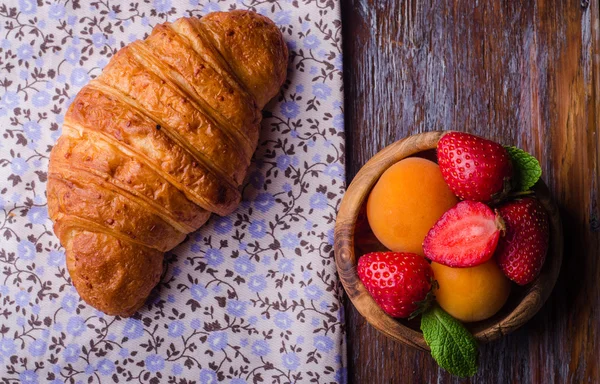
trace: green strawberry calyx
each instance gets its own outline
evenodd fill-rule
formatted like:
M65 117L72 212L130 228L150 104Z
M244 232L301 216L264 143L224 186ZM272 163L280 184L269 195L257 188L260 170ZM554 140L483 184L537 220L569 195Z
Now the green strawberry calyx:
M434 290L439 288L439 284L438 284L437 280L432 280L430 289L423 300L415 302L414 303L417 307L410 315L407 320L412 320L427 311L432 306L435 301L435 297Z

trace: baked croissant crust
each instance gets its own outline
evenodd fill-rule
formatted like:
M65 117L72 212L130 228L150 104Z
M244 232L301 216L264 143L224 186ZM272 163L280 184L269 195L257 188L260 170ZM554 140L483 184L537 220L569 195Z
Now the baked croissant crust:
M54 230L65 250L68 269L74 285L83 299L96 308L110 315L130 316L142 305L162 275L164 254L184 240L187 234L196 230L206 222L211 214L226 215L236 208L241 198L240 186L244 179L258 140L262 108L276 94L285 80L288 52L281 33L271 20L252 11L213 12L201 18L183 18L156 26L147 39L134 42L118 51L100 75L79 92L66 113L62 134L51 152L47 188L49 214L54 223Z

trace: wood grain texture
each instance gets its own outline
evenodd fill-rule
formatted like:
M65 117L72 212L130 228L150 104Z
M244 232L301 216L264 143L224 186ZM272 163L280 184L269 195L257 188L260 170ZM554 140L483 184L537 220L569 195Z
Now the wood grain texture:
M385 171L400 160L413 156L427 155L434 152L443 132L433 131L409 136L393 143L377 153L359 170L346 191L337 215L335 230L335 258L338 274L348 297L356 309L371 325L390 338L410 346L426 351L430 349L420 332L418 319L411 321L394 319L386 314L377 304L360 280L357 271L358 258L365 253L386 249L379 242L364 219L366 203L371 190ZM554 287L559 273L563 255L563 236L559 210L552 198L544 182L540 181L535 186L536 196L548 213L550 228L550 244L545 263L538 277L525 287L513 287L509 300L498 313L487 320L465 324L479 342L490 342L510 333L522 326L536 314L547 299Z
M598 359L600 355L600 285L596 282L600 274L600 213L598 205L600 146L599 128L600 66L598 1L534 0L494 1L436 0L348 0L343 2L344 51L348 173L349 181L369 158L388 144L414 133L435 130L456 130L472 132L506 144L513 144L531 152L541 161L545 179L561 210L565 237L565 257L557 284L547 303L534 318L516 332L481 348L480 371L473 379L460 381L441 370L429 355L386 338L372 327L347 303L349 379L353 383L459 382L490 383L600 383Z

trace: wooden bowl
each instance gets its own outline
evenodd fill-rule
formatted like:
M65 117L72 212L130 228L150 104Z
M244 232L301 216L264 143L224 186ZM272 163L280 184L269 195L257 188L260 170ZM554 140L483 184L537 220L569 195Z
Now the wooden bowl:
M360 256L368 252L385 250L384 246L374 236L367 222L365 208L369 193L384 171L400 160L412 156L417 156L435 160L435 149L438 141L444 132L429 132L411 136L396 142L379 152L362 167L351 183L342 201L337 217L335 229L335 257L337 269L342 283L348 296L356 308L371 325L390 338L423 350L429 350L420 330L418 320L409 321L390 317L378 306L358 277L356 266ZM489 319L483 321L465 324L479 342L489 342L513 331L520 327L536 314L551 293L559 273L563 249L563 239L561 223L558 208L551 198L547 187L541 179L534 188L537 197L548 211L550 222L550 244L547 258L540 274L533 282L524 287L519 287L514 283L509 299L500 312Z

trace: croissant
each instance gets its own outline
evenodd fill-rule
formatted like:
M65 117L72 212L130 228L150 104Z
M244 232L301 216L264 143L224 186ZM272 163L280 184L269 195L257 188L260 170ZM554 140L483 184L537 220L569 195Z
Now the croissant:
M65 250L67 267L74 285L82 298L92 306L110 315L130 316L141 307L162 274L164 253L172 249L205 223L211 214L226 215L236 208L241 198L240 190L258 140L262 108L279 90L285 79L288 54L281 32L270 19L252 12L238 11L212 13L200 18L181 18L174 22L157 25L145 40L134 42L118 51L100 75L79 92L67 111L61 136L51 151L47 186L48 208L55 232Z

